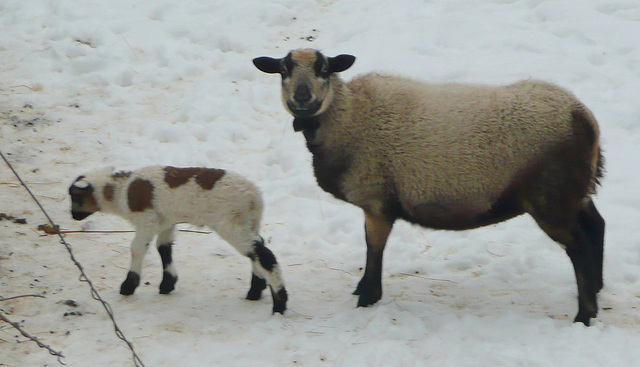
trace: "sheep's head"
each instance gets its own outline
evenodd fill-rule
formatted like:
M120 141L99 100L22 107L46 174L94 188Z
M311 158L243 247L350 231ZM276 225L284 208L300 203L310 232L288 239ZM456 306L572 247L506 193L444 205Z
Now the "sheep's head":
M95 212L100 210L99 206L94 196L94 188L89 181L86 180L85 176L79 176L69 188L69 193L71 197L71 211L73 219L78 220L84 219Z
M331 75L348 69L355 62L355 56L344 54L333 57L327 57L319 51L312 49L300 49L291 51L285 58L258 57L253 60L254 65L260 70L266 73L280 73L282 78L282 96L283 102L288 111L295 117L305 118L319 115L326 111L331 102L333 91L331 83Z

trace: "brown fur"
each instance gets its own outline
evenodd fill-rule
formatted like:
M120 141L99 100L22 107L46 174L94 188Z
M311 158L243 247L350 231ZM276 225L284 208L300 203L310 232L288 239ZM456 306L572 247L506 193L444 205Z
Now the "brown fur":
M114 197L114 186L111 184L106 184L103 189L103 196L106 201L113 201Z
M152 182L148 180L138 178L131 182L128 188L127 196L129 209L133 212L141 212L153 208L153 203L152 203L154 186Z
M215 183L223 177L226 171L220 169L204 168L195 167L187 168L179 168L168 166L164 168L165 175L164 179L171 189L182 185L188 182L191 178L195 177L196 183L205 190L210 190L214 187Z

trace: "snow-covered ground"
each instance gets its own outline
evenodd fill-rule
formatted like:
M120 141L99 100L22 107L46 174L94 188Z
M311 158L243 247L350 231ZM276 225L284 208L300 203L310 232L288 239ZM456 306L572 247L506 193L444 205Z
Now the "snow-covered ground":
M67 186L87 169L108 165L129 169L151 164L202 165L232 169L255 181L263 190L266 207L262 232L282 265L291 300L286 315L272 315L269 296L257 302L244 301L250 278L249 262L214 234L178 233L174 255L180 280L171 296L158 295L161 272L160 257L151 250L143 269L143 284L131 298L117 294L127 273L132 233L70 233L65 237L104 298L111 303L118 323L147 366L584 366L633 366L640 361L640 95L640 2L633 0L434 0L358 1L336 0L137 1L1 0L0 7L0 148L63 230L131 230L128 222L99 213L80 223L70 219ZM365 255L362 213L357 208L336 200L316 186L303 136L292 131L291 118L280 104L278 78L258 72L250 61L257 56L284 56L291 48L315 47L327 54L350 53L359 57L344 79L372 70L401 74L424 80L503 84L526 78L547 79L571 90L594 112L601 126L608 171L596 202L607 223L604 288L599 297L601 312L590 328L571 322L577 310L575 278L568 256L526 217L471 232L430 231L399 222L393 230L385 255L383 300L371 308L357 308L352 292L360 278ZM0 302L0 312L64 355L68 366L133 366L129 349L116 336L103 307L93 299L59 239L36 230L46 220L4 163L0 164L0 213L27 220L26 225L0 220L0 297L40 293L44 298L26 297ZM0 324L0 366L56 366L56 359L4 323Z

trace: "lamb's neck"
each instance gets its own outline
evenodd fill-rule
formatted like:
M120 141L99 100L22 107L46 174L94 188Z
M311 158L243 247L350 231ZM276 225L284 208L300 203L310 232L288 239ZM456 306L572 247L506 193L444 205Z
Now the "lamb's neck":
M127 180L122 178L117 178L106 183L100 188L100 192L96 195L102 212L114 214L120 214L121 210L119 206L122 203L126 203L127 201L125 196L127 195L126 190L123 189Z

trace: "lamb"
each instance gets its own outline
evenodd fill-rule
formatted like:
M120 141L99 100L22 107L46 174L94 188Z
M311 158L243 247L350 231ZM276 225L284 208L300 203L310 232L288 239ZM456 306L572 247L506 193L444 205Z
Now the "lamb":
M253 183L238 174L226 170L210 168L187 168L152 166L133 171L115 171L111 168L101 169L78 177L69 188L72 203L71 212L74 220L81 220L98 211L118 215L130 221L137 228L131 247L131 267L120 289L121 295L132 295L139 284L142 262L150 242L157 233L156 245L162 261L163 277L160 287L160 294L168 294L173 290L178 278L172 259L172 248L176 223L186 223L209 226L237 250L251 259L252 265L251 285L246 298L250 300L259 300L263 290L269 285L273 300L273 313L284 313L288 296L281 275L281 271L274 255L265 245L259 231L263 205L260 191Z
M282 75L282 102L293 118L294 131L302 131L313 158L314 173L319 186L339 199L360 207L364 211L367 252L365 272L354 293L359 296L358 306L370 306L382 298L382 253L394 222L400 219L432 229L465 230L497 223L525 213L531 215L546 234L564 247L573 264L578 290L578 312L574 321L588 325L597 314L597 294L603 286L602 273L605 223L591 200L603 175L603 160L599 143L599 127L592 113L568 91L549 83L529 79L501 87L455 84L431 84L400 77L368 73L345 82L336 74L346 70L355 62L355 56L344 54L330 58L313 49L296 49L283 58L259 57L252 61L260 71Z

